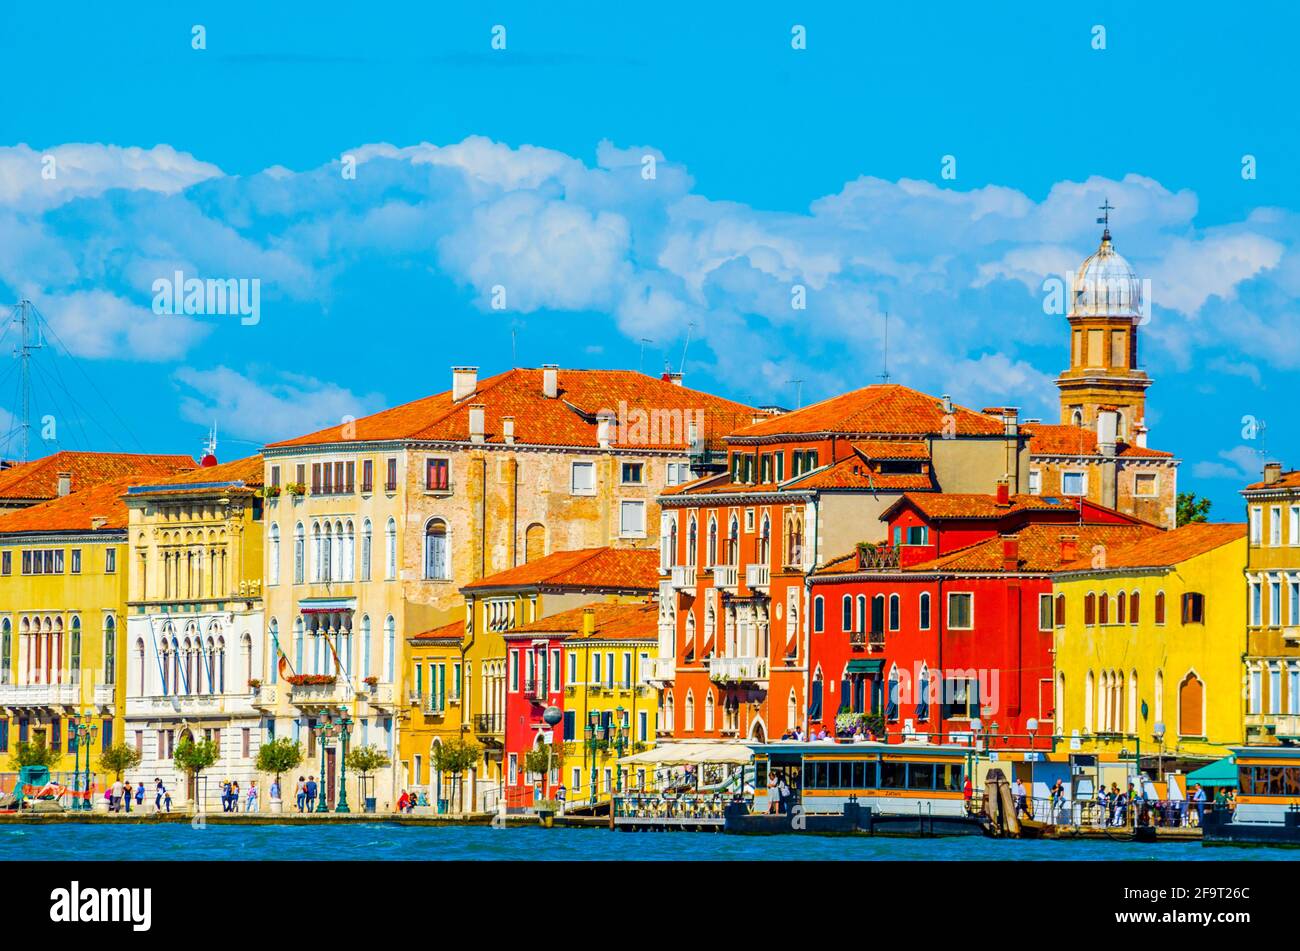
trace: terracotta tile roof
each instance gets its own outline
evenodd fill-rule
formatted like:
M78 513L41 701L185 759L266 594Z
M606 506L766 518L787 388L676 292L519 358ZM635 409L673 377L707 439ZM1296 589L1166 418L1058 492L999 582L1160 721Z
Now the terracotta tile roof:
M171 495L204 491L196 486L237 483L251 489L262 486L264 479L263 458L259 453L251 456L205 468L201 467L179 475L135 485L128 490L128 495Z
M465 620L457 620L433 629L425 631L412 635L411 640L430 641L461 641L465 634Z
M1104 570L1133 568L1158 568L1172 566L1222 546L1245 538L1247 527L1245 523L1191 523L1151 537L1143 537L1140 542L1107 551ZM1061 568L1068 571L1103 570L1089 557L1083 557Z
M1277 490L1293 488L1300 488L1300 469L1281 473L1278 481L1270 484L1263 481L1256 482L1246 486L1244 491L1259 490Z
M19 509L0 515L0 534L89 531L94 530L124 530L128 523L128 510L122 496L133 480L128 479L101 483L60 498ZM99 517L105 519L104 523L96 527L92 522Z
M702 495L747 494L777 492L780 488L777 483L736 483L731 481L729 473L721 473L665 490L661 495Z
M622 549L600 547L570 551L555 552L545 557L472 582L463 587L462 591L524 587L532 587L640 591L650 593L657 590L659 582L659 552L655 549Z
M739 430L732 441L765 437L830 432L864 436L909 435L942 435L944 431L946 413L940 399L898 384L881 384L869 386L830 398L796 411L771 418ZM956 426L949 429L959 435L999 435L1005 430L1001 420L954 404L951 411Z
M1018 565L1016 570L1020 572L1054 572L1065 568L1063 538L1075 537L1075 552L1084 553L1086 562L1091 563L1097 546L1101 546L1108 552L1138 543L1143 546L1165 534L1161 529L1144 525L1038 525L1027 526L1014 534L1017 544ZM920 572L1001 572L1005 570L1003 538L999 536L909 567L904 570Z
M186 455L162 455L61 451L45 457L0 471L0 499L21 500L45 500L58 498L58 473L70 473L72 493L107 482L126 478L143 479L165 477L196 467L196 462Z
M886 517L898 506L909 502L929 519L999 519L1011 514L1032 511L1069 512L1078 510L1078 506L1068 500L1056 497L1021 494L1011 495L1008 505L999 506L995 495L975 493L908 493L881 515Z
M507 633L507 637L553 634L566 635L568 641L603 640L656 641L658 636L659 609L654 602L625 604L603 602L570 610L523 625ZM589 609L595 613L595 633L584 638L583 631L584 616Z
M1031 455L1057 455L1076 456L1099 455L1096 431L1091 429L1065 424L1024 423L1021 428L1030 438L1029 446ZM1138 446L1119 441L1116 445L1117 456L1128 457L1172 458L1172 453Z
M722 437L752 422L756 409L631 370L558 370L558 397L550 400L543 395L543 370L518 367L480 381L473 395L454 402L450 390L355 420L346 440L341 425L271 444L268 448L324 444L358 440L469 441L469 409L473 405L485 406L485 443L504 444L501 417L514 416L516 443L597 448L597 413L617 413L626 406L626 431L612 433L615 446L688 449L687 425L696 410L703 413L705 445L720 448Z
M858 456L849 456L829 466L793 480L789 484L790 489L855 489L871 491L913 491L924 492L934 489L934 482L931 474L915 473L888 473L876 472Z
M864 440L853 444L853 448L865 458L872 461L921 460L930 460L931 454L928 444L921 440Z

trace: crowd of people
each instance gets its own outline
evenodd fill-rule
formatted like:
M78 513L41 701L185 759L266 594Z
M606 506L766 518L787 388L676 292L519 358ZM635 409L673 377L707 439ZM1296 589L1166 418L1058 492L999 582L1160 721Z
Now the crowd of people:
M223 812L240 812L241 793L238 781L227 780L223 781L221 801ZM244 806L243 812L258 812L260 807L260 796L256 780L252 780L249 788L243 798Z
M137 811L144 811L144 803L146 792L145 782L141 781L133 785L129 780L124 781L119 777L116 781L105 789L104 799L109 813L131 813L133 802ZM171 795L159 778L154 779L155 792L154 811L171 811Z

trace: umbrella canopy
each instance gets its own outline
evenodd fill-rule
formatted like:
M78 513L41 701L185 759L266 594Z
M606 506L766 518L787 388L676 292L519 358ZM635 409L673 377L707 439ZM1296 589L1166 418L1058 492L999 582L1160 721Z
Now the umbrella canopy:
M752 758L752 752L749 747L739 743L667 743L645 751L620 758L618 764L663 765L712 764L748 764Z
M1196 784L1213 787L1228 786L1236 787L1238 780L1238 775L1233 756L1228 756L1186 774L1186 782L1189 789Z
M700 764L727 764L740 765L747 764L752 760L753 754L749 747L738 743L719 743L698 747L687 755L686 762Z

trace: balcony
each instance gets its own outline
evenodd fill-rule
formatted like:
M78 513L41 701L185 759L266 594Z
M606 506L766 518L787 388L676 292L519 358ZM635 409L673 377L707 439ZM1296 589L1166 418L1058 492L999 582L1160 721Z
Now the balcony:
M227 712L226 698L220 695L164 695L139 698L138 702L149 710L164 714L176 713L192 716L218 715Z
M1279 739L1293 740L1300 739L1300 715L1294 714L1248 714L1245 719L1247 726L1256 728L1259 732L1269 733Z
M1285 642L1293 644L1300 643L1300 626L1290 626L1282 628L1282 635Z
M79 689L77 684L37 684L15 685L0 685L0 707L33 708L77 707Z
M676 663L674 657L646 657L641 659L641 679L648 682L670 683L674 680Z
M251 703L253 707L262 710L271 710L275 708L277 697L277 685L262 684L253 691Z
M476 737L485 742L501 745L504 731L504 714L478 714L473 717L473 727Z
M336 678L327 683L317 684L288 684L289 702L301 708L310 709L342 708L352 700L353 691L347 681Z
M874 545L862 542L857 548L859 570L865 570L895 568L899 567L899 548L888 545Z
M766 590L770 584L770 567L766 564L755 564L746 565L745 576L745 585L752 590Z
M671 587L675 590L693 590L696 586L696 577L697 573L695 565L675 565L670 568L671 580Z
M96 684L93 689L93 697L92 701L95 706L103 710L110 710L115 705L115 695L116 689L114 685L110 684Z
M735 591L739 585L739 571L737 565L715 565L712 569L715 588Z
M391 709L397 706L396 698L398 694L392 683L380 683L372 685L367 685L364 697L372 707L384 709Z
M868 648L872 651L883 650L885 645L885 634L883 630L875 630L868 632L861 630L849 632L849 642L852 649L857 650Z
M531 678L525 680L524 687L524 694L537 703L544 703L548 696L546 680L539 678Z
M752 657L712 657L707 660L710 680L722 682L756 683L768 680L768 662L766 658Z

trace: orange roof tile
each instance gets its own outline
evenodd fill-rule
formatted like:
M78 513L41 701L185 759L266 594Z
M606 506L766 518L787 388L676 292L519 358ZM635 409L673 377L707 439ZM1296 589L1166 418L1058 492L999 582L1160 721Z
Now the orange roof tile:
M864 440L853 444L853 448L865 458L874 461L915 460L928 460L932 457L928 443L918 439L908 440L876 440Z
M0 535L27 533L79 532L97 530L124 530L128 523L128 510L122 496L132 480L117 480L92 486L56 499L0 514ZM105 518L104 523L96 527L93 523L96 518Z
M1082 557L1061 568L1065 571L1085 571L1169 567L1222 546L1245 538L1247 527L1245 523L1190 523L1178 528L1150 537L1145 537L1138 543L1107 551L1104 566L1095 565L1092 556Z
M791 490L810 489L856 489L870 491L913 491L924 492L934 489L934 482L931 474L919 473L890 473L876 472L858 456L849 456L829 466L791 480L788 486Z
M1271 483L1261 481L1250 484L1245 487L1245 491L1260 490L1277 490L1293 488L1300 488L1300 469L1281 473L1278 481Z
M574 609L534 621L508 632L506 637L552 634L567 635L567 640L583 640L584 616L589 609L595 613L595 633L584 638L592 640L656 640L658 636L659 609L654 602L622 604L604 602Z
M1013 534L1017 544L1017 572L1053 572L1062 569L1064 548L1062 538L1075 537L1075 551L1085 553L1089 563L1095 556L1098 545L1108 551L1137 543L1146 544L1164 534L1163 530L1147 525L1060 525L1036 524L1028 526ZM1003 559L1003 538L999 536L946 554L938 558L907 567L907 571L934 572L1000 572L1006 570Z
M944 433L947 414L940 399L899 384L881 384L869 386L836 396L793 412L777 416L739 430L728 441L734 442L771 437L829 432L861 436L884 435L940 435ZM953 424L948 429L958 435L998 435L1004 431L1004 424L999 420L954 404L952 410Z
M450 390L355 420L346 439L341 425L271 444L268 448L393 439L465 442L469 440L469 408L481 404L485 410L485 443L504 444L501 418L513 416L516 443L597 448L597 414L626 412L624 430L615 425L612 437L615 446L688 449L688 425L698 411L704 420L702 436L707 446L720 447L722 437L751 422L757 411L747 406L631 370L558 370L558 396L552 400L543 395L543 370L517 367L479 382L473 395L454 402Z
M1067 500L1051 497L1023 494L1010 495L1009 505L998 505L996 495L976 493L924 493L915 495L908 493L881 516L886 518L893 509L907 501L916 506L927 518L940 519L998 519L1011 514L1027 511L1048 511L1067 512L1078 511L1078 506Z
M1029 446L1031 455L1055 455L1076 456L1099 455L1096 431L1087 428L1064 424L1024 423L1022 429L1030 438ZM1172 458L1172 453L1138 446L1119 441L1116 445L1116 452L1118 456L1133 457Z
M239 484L250 489L262 486L264 479L263 457L258 453L244 458L208 467L200 467L178 475L132 486L128 491L128 495L170 495L203 491L202 486Z
M411 636L413 640L431 641L462 640L465 634L465 620L457 620L433 629L424 631Z
M186 455L161 455L65 451L59 452L0 471L0 498L12 500L45 500L57 498L59 473L70 473L72 493L107 482L127 478L144 479L170 476L196 467L195 461Z
M659 585L659 552L655 549L622 549L600 547L570 551L555 552L543 558L515 567L467 584L462 591L524 587L614 590L654 592Z

